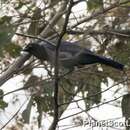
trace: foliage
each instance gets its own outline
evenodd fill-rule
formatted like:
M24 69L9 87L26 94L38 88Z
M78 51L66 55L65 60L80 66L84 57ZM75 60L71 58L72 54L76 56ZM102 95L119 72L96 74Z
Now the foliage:
M6 15L0 18L0 56L5 55L1 52L3 52L5 45L7 45L11 43L11 39L15 32L15 27L13 27L13 25L11 23L11 18L13 17L9 16L6 16ZM15 45L13 48L15 49ZM10 51L9 53L11 53Z
M0 109L4 110L8 105L8 103L4 101L2 96L3 96L4 93L3 90L0 89L0 95L2 98L0 98Z
M93 11L93 10L101 8L103 5L103 1L101 0L87 0L87 7L88 11Z
M88 47L96 53L109 57L124 64L129 68L130 66L130 38L129 34L130 30L129 15L130 11L129 8L130 2L112 9L107 12L104 12L105 8L111 6L115 0L108 1L108 6L106 2L102 0L87 0L83 3L87 5L86 9L83 14L77 14L76 11L73 12L68 24L68 29L64 37L64 40L76 40L81 42L80 46ZM41 7L36 1L26 0L23 1L19 0L14 0L14 3L12 5L8 5L7 4L8 8L1 11L6 10L7 14L0 15L0 54L1 60L4 56L9 54L8 60L12 60L18 56L22 48L29 39L25 37L16 37L16 42L12 42L12 39L17 31L24 34L29 34L34 36L38 36L39 34L44 32L44 38L47 38L53 42L57 41L65 19L63 14L56 22L55 20L53 25L49 23L55 16L58 12L58 8L62 6L62 1L44 0L45 8ZM84 102L86 107L86 110L92 107L92 106L101 102L102 94L101 83L108 85L108 77L112 79L114 83L119 81L125 77L122 73L110 67L104 65L100 65L96 64L91 66L85 66L77 68L71 73L61 78L59 84L59 101L60 109L59 116L61 116L71 102L75 96L80 95ZM36 107L39 114L37 118L38 123L40 128L41 124L43 112L50 115L50 116L54 116L54 70L52 66L48 63L44 62L39 65L36 60L28 70L24 70L23 74L26 80L23 86L29 88L24 91L29 93L30 97L31 97L25 109L22 114L22 118L24 119L25 123L30 123L30 115L32 107ZM41 77L35 76L32 72L35 67L41 67L40 65L48 72L46 76L42 75ZM8 103L4 102L2 97L0 100L0 108L4 110L8 105ZM89 31L98 31L103 33L98 34L94 33L90 33ZM11 15L7 15L10 11L10 7L14 8ZM80 33L69 34L68 31L76 31ZM91 21L87 20L82 24L82 20L87 18L91 19ZM66 70L61 69L61 75L66 73ZM3 95L3 91L0 89L0 95ZM96 16L96 11L101 13ZM66 9L62 11L66 14ZM127 32L122 34L124 30ZM121 3L125 0L120 0ZM15 14L19 15L16 18ZM46 29L49 25L51 27ZM5 2L9 0L7 0L2 2ZM89 17L88 15L93 16ZM15 12L13 15L13 11ZM81 22L81 24L77 25Z
M21 47L18 45L13 43L9 43L11 44L6 45L3 47L5 51L5 52L10 54L10 56L15 57L19 56L19 51L20 53Z

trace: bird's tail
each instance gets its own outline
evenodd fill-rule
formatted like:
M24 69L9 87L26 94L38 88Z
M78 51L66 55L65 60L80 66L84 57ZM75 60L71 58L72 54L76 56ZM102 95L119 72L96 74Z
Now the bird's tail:
M98 59L100 63L107 65L120 70L123 70L124 66L124 65L111 59L105 57L99 56Z

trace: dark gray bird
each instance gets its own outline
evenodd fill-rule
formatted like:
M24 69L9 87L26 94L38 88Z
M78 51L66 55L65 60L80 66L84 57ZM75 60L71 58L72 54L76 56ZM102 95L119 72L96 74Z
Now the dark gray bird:
M76 42L69 42L63 41L60 46L59 53L59 64L64 67L70 69L74 69L75 66L78 66L92 64L97 63L104 64L110 66L119 70L123 70L124 66L124 65L117 62L111 59L101 56L95 54L91 51L78 45L78 43ZM41 41L43 42L38 42L32 43L27 45L23 50L24 51L28 52L33 55L39 59L43 61L47 61L53 65L54 65L55 59L55 52L56 46L50 43L45 42Z

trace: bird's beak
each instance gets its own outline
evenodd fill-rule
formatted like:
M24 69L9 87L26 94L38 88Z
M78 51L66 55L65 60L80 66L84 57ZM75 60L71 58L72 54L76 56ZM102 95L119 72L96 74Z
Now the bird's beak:
M25 49L24 47L22 51L28 51L29 49L26 45Z

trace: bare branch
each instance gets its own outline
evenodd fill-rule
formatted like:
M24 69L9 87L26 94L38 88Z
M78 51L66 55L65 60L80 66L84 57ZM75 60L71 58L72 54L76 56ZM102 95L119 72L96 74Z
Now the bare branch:
M58 102L59 98L58 99L59 87L59 65L58 61L59 57L59 50L61 43L61 41L63 37L66 32L69 19L70 13L71 15L71 10L73 6L74 2L73 4L73 0L70 0L69 3L69 5L65 20L62 31L59 37L56 48L55 61L55 82L54 86L55 84L54 88L55 86L54 91L54 117L53 122L50 128L50 130L55 130L59 119L59 106ZM68 4L68 1L67 2Z
M50 33L51 28L55 27L54 26L59 20L65 12L66 6L67 6L67 2L65 1L63 1L63 3L59 10L58 10L56 14L48 24L45 29L41 32L40 36L43 37L47 37L48 33L49 31Z
M0 86L2 85L7 81L15 75L13 74L17 74L20 70L20 66L21 68L22 66L25 62L27 60L31 57L29 56L31 55L27 54L22 55L24 54L20 55L18 59L16 59L16 61L3 73L0 77ZM44 31L40 34L40 37L44 37L47 33L49 29L50 31L50 27L53 27L64 13L63 9L64 11L66 7L66 3L65 0L63 5L62 3L62 6L54 17L50 22L50 24L48 24L48 26L44 29L46 30L42 30Z
M117 83L102 91L100 91L91 95L90 95L87 97L80 99L69 102L68 102L61 104L60 105L60 106L72 103L81 101L86 99L90 99L88 98L96 96L99 94L103 94L102 93L106 92L117 85L127 82L128 79L124 79L126 80L123 80Z
M89 35L112 35L120 37L123 37L130 38L130 34L129 36L130 30L91 30L87 31L87 30L82 31L81 29L81 31L73 30L68 30L67 33L73 35L84 35L82 34Z
M28 60L30 58L30 54L28 53L24 53L20 55L13 64L9 66L9 67L0 77L0 87L2 85L16 74L21 70L21 68L27 59Z
M102 103L95 106L91 107L88 109L83 110L74 114L61 118L60 121L71 117L82 113L90 110L101 106L109 103L117 100L123 97L125 95L122 95L118 97L108 101Z
M85 22L87 22L101 15L106 13L111 10L124 4L126 4L130 2L129 0L127 0L127 1L119 3L112 4L111 6L106 8L107 9L101 10L100 10L96 12L92 15L79 21L78 23L74 24L70 27L71 29L76 27L81 24Z
M10 119L0 128L0 130L4 129L11 121L15 118L20 111L27 101L26 99L20 107Z

